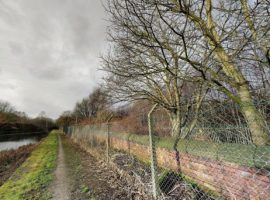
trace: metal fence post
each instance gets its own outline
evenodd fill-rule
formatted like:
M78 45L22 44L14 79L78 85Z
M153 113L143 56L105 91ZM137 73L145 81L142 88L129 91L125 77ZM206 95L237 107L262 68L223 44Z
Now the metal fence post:
M153 134L153 123L152 114L155 110L158 105L159 104L155 104L152 108L148 114L148 119L149 137L150 148L151 160L151 170L153 195L154 200L158 199L159 193L158 179L156 169L157 165L156 154L155 140Z

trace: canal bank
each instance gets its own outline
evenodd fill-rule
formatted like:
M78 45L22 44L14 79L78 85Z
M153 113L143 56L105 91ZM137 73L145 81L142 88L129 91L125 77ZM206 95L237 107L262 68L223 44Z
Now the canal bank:
M28 144L15 149L0 151L0 186L4 184L8 179L22 163L26 160L37 145L38 144Z
M4 184L4 183L24 161L28 158L31 153L39 143L41 139L47 136L48 134L37 132L39 133L25 132L21 133L1 135L0 136L0 186Z
M0 200L6 200L33 199L48 199L51 194L50 194L48 190L48 186L53 178L53 172L55 168L56 163L58 142L57 139L57 131L53 131L47 137L42 140L31 154L29 158L15 171L8 181L3 184L0 188Z

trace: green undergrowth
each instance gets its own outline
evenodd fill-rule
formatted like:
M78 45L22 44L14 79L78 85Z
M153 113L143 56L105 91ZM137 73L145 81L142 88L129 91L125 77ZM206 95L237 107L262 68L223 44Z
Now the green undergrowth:
M48 199L52 196L48 190L48 187L53 178L53 172L56 166L57 150L58 143L57 138L57 131L52 131L47 138L43 139L27 160L18 168L6 183L0 187L0 199L3 200L29 200L27 199L38 200Z
M270 146L260 146L240 144L226 143L217 143L204 141L192 140L184 140L180 140L177 146L177 150L181 153L187 153L192 155L210 159L219 161L223 161L234 164L238 164L244 166L261 168L270 169ZM110 136L132 142L138 143L144 145L149 145L149 140L147 135L139 135L123 133L117 133L113 132ZM156 136L156 146L162 148L173 150L174 142L174 138L164 137L160 138Z

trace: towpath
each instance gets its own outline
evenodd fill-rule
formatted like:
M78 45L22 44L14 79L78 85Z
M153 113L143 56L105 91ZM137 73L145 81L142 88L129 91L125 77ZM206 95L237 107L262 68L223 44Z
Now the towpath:
M124 188L126 188L126 183L124 183L119 179L119 175L112 170L104 163L98 160L90 154L86 152L64 135L59 135L59 145L57 165L55 172L55 177L51 187L53 200L84 200L89 199L94 200L99 199L103 200L118 199L124 199L128 196Z

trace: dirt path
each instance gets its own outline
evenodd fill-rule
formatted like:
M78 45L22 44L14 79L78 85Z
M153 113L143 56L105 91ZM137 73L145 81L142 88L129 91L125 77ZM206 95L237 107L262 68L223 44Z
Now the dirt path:
M57 167L55 173L55 180L51 186L53 195L53 200L111 200L115 199L122 200L130 199L126 187L127 189L128 184L119 177L119 174L114 171L104 163L100 162L94 157L90 154L86 152L76 144L71 141L68 137L61 135L59 137L59 145L58 160Z
M71 199L70 192L70 180L67 175L67 171L65 161L65 157L63 148L62 141L61 137L58 134L59 147L58 154L57 167L55 173L55 180L53 184L53 200L69 200Z

